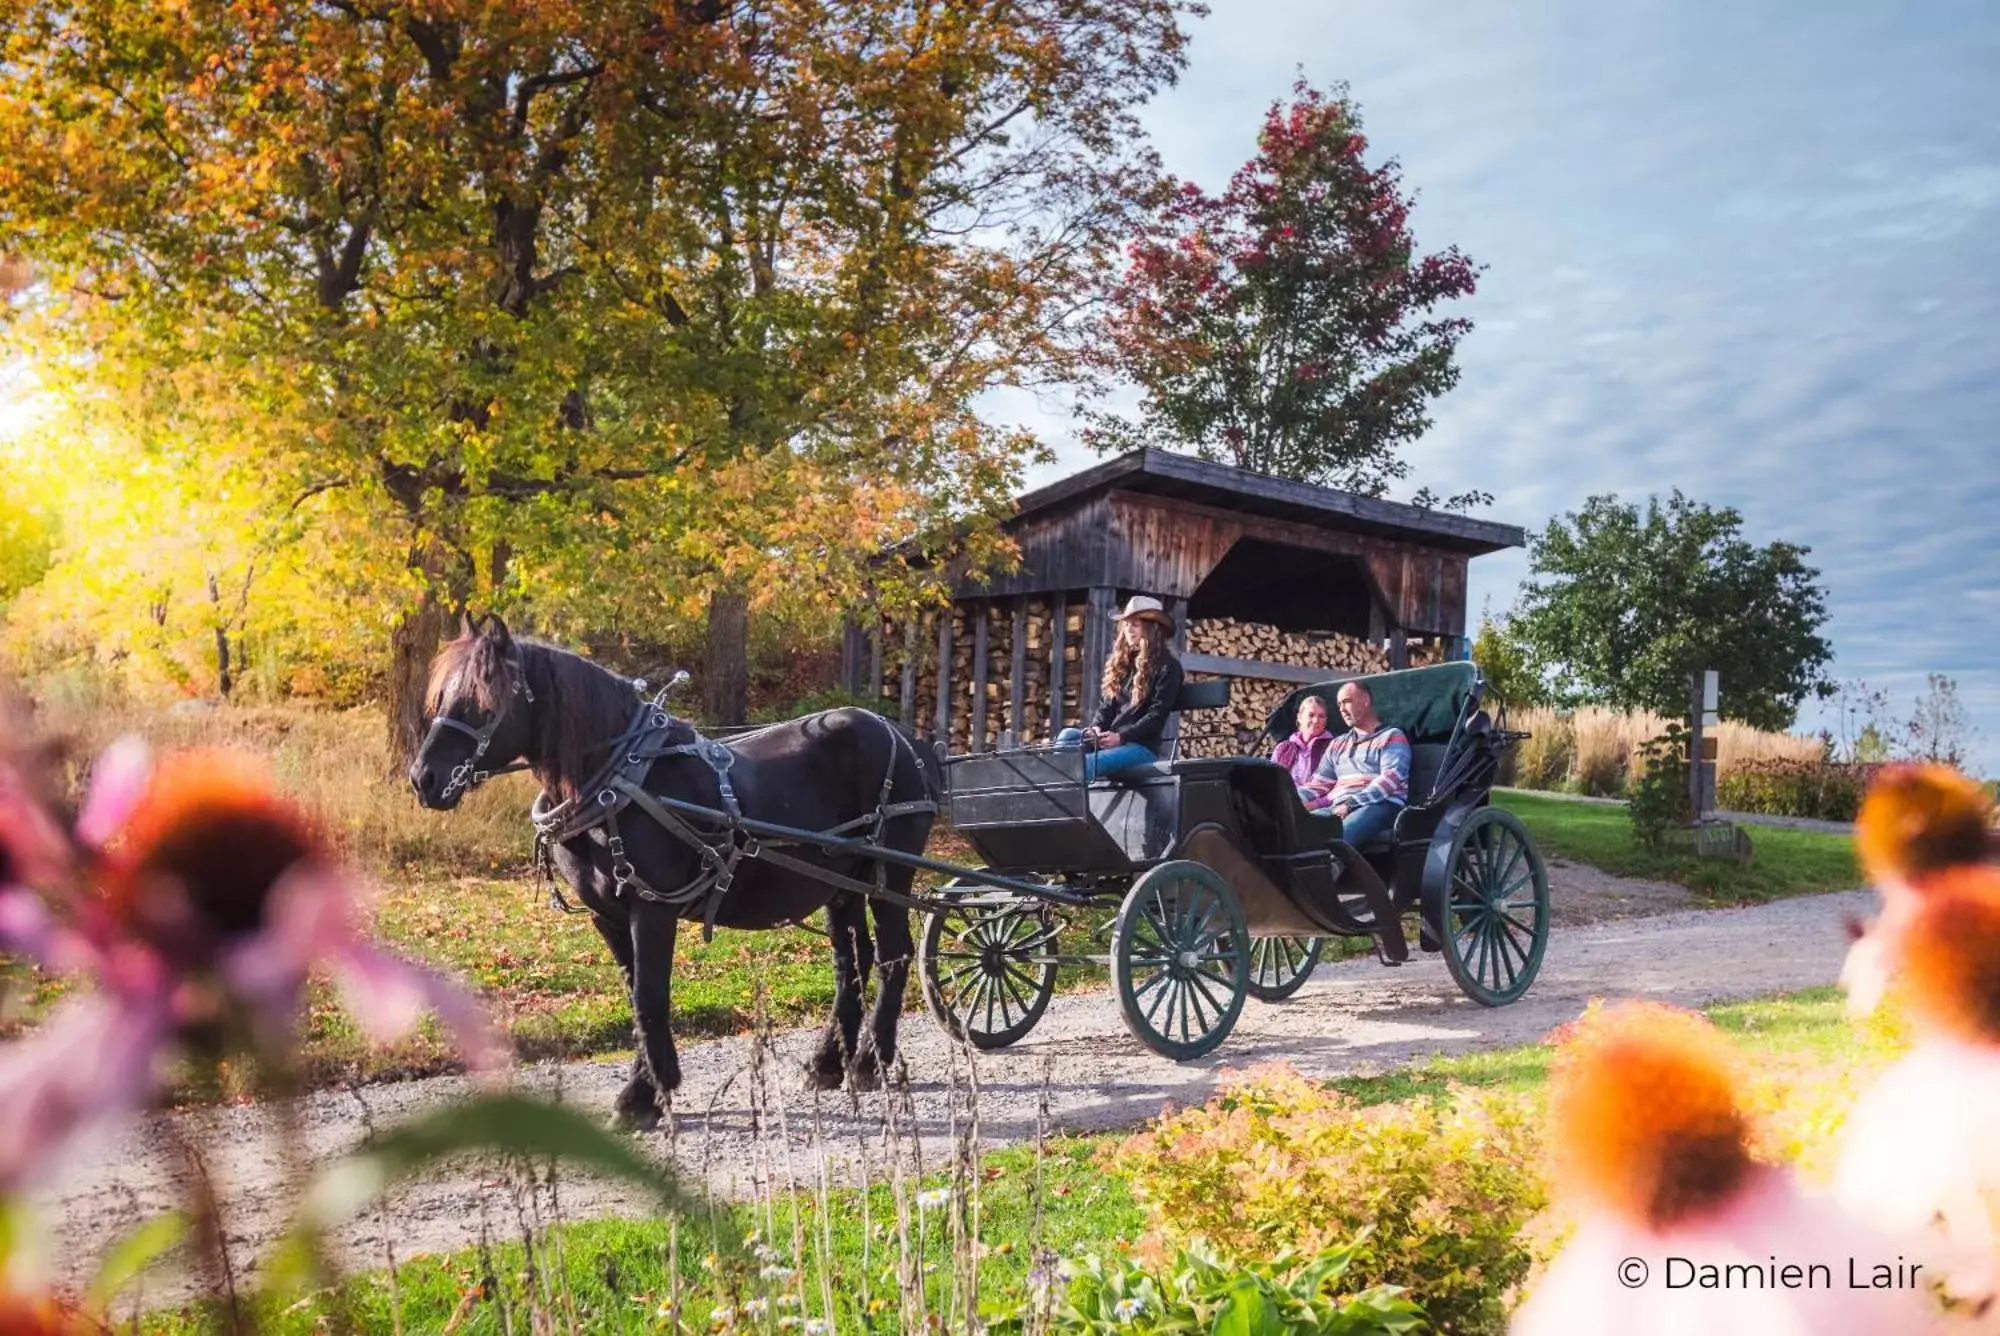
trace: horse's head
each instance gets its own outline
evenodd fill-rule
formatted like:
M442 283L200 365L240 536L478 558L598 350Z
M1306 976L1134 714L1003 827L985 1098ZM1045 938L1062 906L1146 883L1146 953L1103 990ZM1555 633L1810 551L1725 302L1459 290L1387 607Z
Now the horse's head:
M477 624L465 618L460 636L442 647L431 666L426 697L430 726L407 775L422 805L435 810L451 810L467 792L494 770L524 757L532 734L534 695L528 684L521 651L500 619L491 613Z

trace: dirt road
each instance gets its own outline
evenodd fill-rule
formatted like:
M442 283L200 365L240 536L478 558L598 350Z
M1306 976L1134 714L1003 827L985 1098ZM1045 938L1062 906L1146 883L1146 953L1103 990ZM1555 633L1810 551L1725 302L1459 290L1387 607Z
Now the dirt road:
M1207 1059L1179 1065L1150 1054L1128 1036L1106 992L1059 996L1027 1041L976 1061L978 1132L982 1146L1033 1138L1044 1097L1052 1128L1084 1132L1134 1125L1170 1106L1203 1100L1223 1070L1282 1060L1318 1077L1378 1070L1429 1056L1531 1041L1576 1015L1592 996L1646 996L1690 1006L1833 982L1845 947L1841 916L1873 913L1871 893L1845 892L1754 907L1608 919L1579 893L1571 905L1558 896L1555 929L1541 975L1526 1000L1489 1010L1464 1000L1434 954L1390 970L1370 958L1323 967L1296 997L1276 1006L1249 1001L1231 1038ZM954 1109L964 1109L965 1064L926 1015L916 1014L902 1031L917 1138L888 1136L885 1094L807 1096L798 1077L812 1034L778 1034L763 1057L747 1037L686 1046L671 1156L716 1192L739 1197L788 1179L816 1183L823 1159L834 1183L850 1182L898 1152L940 1165L952 1146ZM245 1271L282 1227L283 1175L271 1110L233 1107L158 1117L81 1156L40 1201L55 1232L54 1253L76 1275L130 1226L178 1199L171 1131L203 1145L230 1211L230 1243ZM357 1266L380 1262L385 1227L400 1258L475 1243L485 1218L499 1236L516 1234L514 1208L492 1172L472 1165L403 1190L390 1218L359 1218L337 1241ZM298 1102L297 1115L313 1159L322 1163L355 1145L370 1118L378 1127L446 1102L466 1091L459 1078L435 1078L348 1092L321 1092ZM526 1068L521 1082L597 1114L607 1112L624 1076L624 1063L591 1062ZM563 1216L571 1219L640 1209L631 1193L572 1178L562 1185ZM163 1274L147 1285L152 1303L178 1296L184 1280ZM1606 878L1599 890L1642 905L1662 905ZM670 1142L657 1133L647 1140L665 1158Z

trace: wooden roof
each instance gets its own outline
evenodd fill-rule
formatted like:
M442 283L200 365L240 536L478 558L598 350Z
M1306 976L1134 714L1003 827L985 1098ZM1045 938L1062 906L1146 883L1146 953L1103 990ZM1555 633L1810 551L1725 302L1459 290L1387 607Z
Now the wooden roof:
M1172 452L1141 448L1018 497L1008 528L1015 528L1038 513L1065 508L1108 488L1153 494L1249 513L1401 539L1475 555L1526 545L1522 528L1269 476Z

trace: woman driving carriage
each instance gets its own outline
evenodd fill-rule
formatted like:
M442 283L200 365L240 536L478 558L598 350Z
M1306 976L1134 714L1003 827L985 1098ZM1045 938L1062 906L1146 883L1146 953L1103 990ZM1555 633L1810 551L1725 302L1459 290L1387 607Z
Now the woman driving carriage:
M1084 746L1086 779L1156 761L1166 724L1175 709L1183 678L1183 669L1169 642L1175 624L1157 599L1135 595L1117 617L1118 633L1101 681L1102 702L1093 726L1087 729L1065 728L1054 740L1058 747Z

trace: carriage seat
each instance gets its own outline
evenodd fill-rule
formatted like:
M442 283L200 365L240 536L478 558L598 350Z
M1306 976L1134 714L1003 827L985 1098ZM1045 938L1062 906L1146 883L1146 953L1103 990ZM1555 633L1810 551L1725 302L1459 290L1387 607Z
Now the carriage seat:
M1355 847L1364 850L1389 848L1402 839L1411 838L1407 828L1410 824L1405 814L1412 810L1421 810L1426 806L1449 749L1446 743L1412 744L1411 770L1408 800L1389 834ZM1308 813L1302 818L1319 823L1332 833L1327 838L1337 838L1338 820L1325 816Z
M1179 737L1176 729L1166 741L1165 756L1160 760L1126 768L1094 781L1095 786L1104 787L1134 784L1154 779L1167 778L1179 772L1178 746ZM1183 683L1175 703L1176 712L1222 708L1229 703L1231 681L1227 677Z

